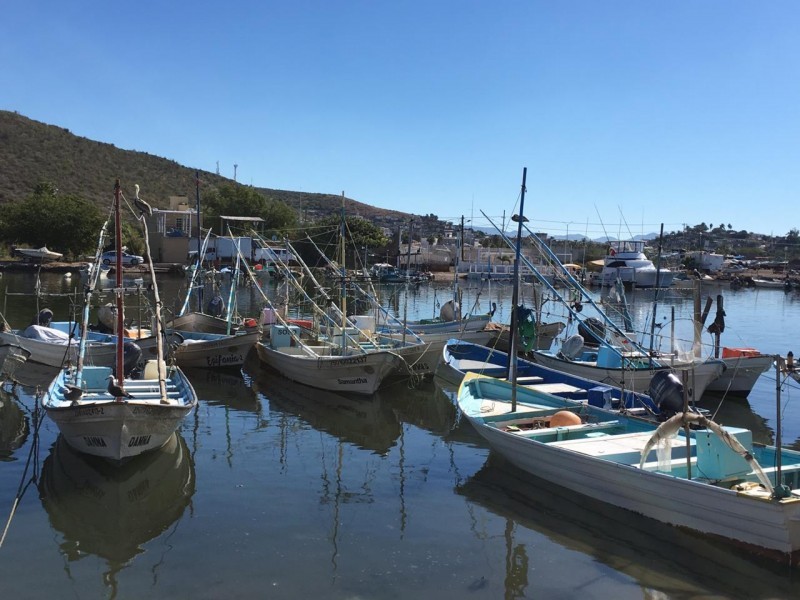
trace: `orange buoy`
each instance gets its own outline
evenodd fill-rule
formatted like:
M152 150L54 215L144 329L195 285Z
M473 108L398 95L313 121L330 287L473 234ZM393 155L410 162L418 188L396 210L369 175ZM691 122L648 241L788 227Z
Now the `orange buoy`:
M550 417L550 427L558 427L574 425L581 425L581 418L575 413L568 411L559 411Z

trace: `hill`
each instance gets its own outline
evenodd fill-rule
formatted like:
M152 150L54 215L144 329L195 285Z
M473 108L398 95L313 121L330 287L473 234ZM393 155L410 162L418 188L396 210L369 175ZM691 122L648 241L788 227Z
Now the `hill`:
M133 183L142 185L143 195L153 207L167 208L169 196L188 196L191 202L196 195L195 169L180 165L176 161L139 151L121 149L109 144L74 135L68 129L39 122L10 111L0 111L0 185L0 203L20 201L27 197L39 182L50 182L62 193L73 194L95 203L103 209L107 208L113 192L113 182L118 177L122 180L124 192L132 194ZM341 196L333 194L300 192L265 188L255 188L264 195L285 202L298 211L302 219L328 215L341 207ZM408 218L408 214L378 208L350 199L345 199L346 211L350 214L358 214L379 224L390 223ZM200 169L201 194L210 189L233 180Z

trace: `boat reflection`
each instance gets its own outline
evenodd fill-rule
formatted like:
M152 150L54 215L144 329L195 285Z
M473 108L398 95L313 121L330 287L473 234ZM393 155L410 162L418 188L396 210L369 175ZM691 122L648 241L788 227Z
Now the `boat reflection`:
M43 464L40 487L41 500L53 527L64 536L59 548L68 562L78 561L88 552L106 560L109 569L104 575L106 584L116 596L116 576L135 557L144 551L144 545L161 534L179 520L195 492L194 466L184 439L176 432L161 449L141 456L121 466L114 465L100 458L79 453L73 449L59 436Z
M721 394L710 392L704 394L698 403L699 407L709 410L714 421L722 425L749 429L753 434L753 441L758 443L767 445L774 444L774 431L768 424L768 420L753 411L747 398L737 397L725 397Z
M224 406L237 411L245 412L258 413L261 407L258 397L249 387L241 371L237 369L213 369L187 368L183 370L189 378L197 394L199 400L206 402L213 406Z
M278 410L295 415L317 430L325 432L341 440L382 455L386 454L396 443L401 432L402 426L391 406L376 395L369 397L349 396L309 387L282 377L265 368L252 373L250 386L263 400L268 401L271 410Z
M14 393L0 387L0 461L13 460L14 451L21 447L25 442L29 433L29 421Z
M409 423L434 434L444 436L452 430L456 422L456 406L448 396L432 381L428 378L416 387L409 387L407 382L400 382L378 390L372 397L374 402L376 400L393 409L401 422Z
M741 597L743 591L758 586L758 597L800 598L800 581L792 580L792 568L745 554L729 544L714 541L581 496L577 497L568 491L524 473L497 455L491 454L483 467L455 490L471 501L508 520L506 531L506 549L505 597L535 596L537 591L528 589L528 574L542 567L536 554L529 556L524 542L518 542L514 536L517 526L538 532L566 549L582 553L618 572L633 578L642 587L643 597Z

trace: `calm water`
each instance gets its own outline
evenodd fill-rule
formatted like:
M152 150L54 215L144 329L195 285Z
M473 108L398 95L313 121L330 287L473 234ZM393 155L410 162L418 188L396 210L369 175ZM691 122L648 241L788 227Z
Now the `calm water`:
M800 598L800 580L784 567L764 563L724 546L569 494L525 475L494 457L467 423L459 423L449 390L432 381L415 390L401 383L365 400L311 390L262 370L255 361L240 372L188 371L202 402L171 445L120 470L76 454L58 440L57 427L45 417L36 437L34 387L24 387L0 396L0 518L4 525L18 492L28 481L0 554L0 598L76 597L159 598L554 598ZM800 297L773 290L724 290L727 328L722 343L784 354L793 347ZM705 397L703 404L718 411L719 422L749 426L763 442L774 437L776 395L774 374L765 374L747 401ZM429 317L450 295L444 284L415 288L408 298L408 317ZM465 305L479 297L482 312L497 302L497 320L508 321L509 287L466 288ZM800 424L796 385L782 392L785 442L799 446ZM7 296L4 315L14 327L28 324L37 307L30 298ZM679 320L692 314L691 295L673 291L659 299L659 313L674 306ZM11 292L31 289L31 278L4 274L1 282ZM165 278L160 287L169 306L183 287L182 279ZM653 296L640 292L628 297L639 320ZM47 291L69 291L76 283L55 276L42 282ZM401 315L404 301L383 290L385 303ZM48 304L66 312L69 301L50 298ZM246 305L256 295L244 289L239 299Z

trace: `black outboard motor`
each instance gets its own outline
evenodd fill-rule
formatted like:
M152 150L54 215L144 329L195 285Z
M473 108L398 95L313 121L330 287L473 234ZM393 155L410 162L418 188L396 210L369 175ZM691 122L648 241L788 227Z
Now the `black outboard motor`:
M53 312L48 308L44 308L36 315L30 325L36 325L45 327L49 327L52 321L53 316Z
M221 296L217 294L210 300L207 309L207 314L217 317L221 317L224 308L224 304L223 300Z
M661 418L665 420L682 411L684 406L684 387L682 383L674 373L667 371L660 371L655 374L651 380L649 388L649 394L661 413Z
M605 338L606 328L602 321L594 317L589 317L578 324L578 332L584 339L584 345L588 347L598 347L600 343L597 338L601 340Z

